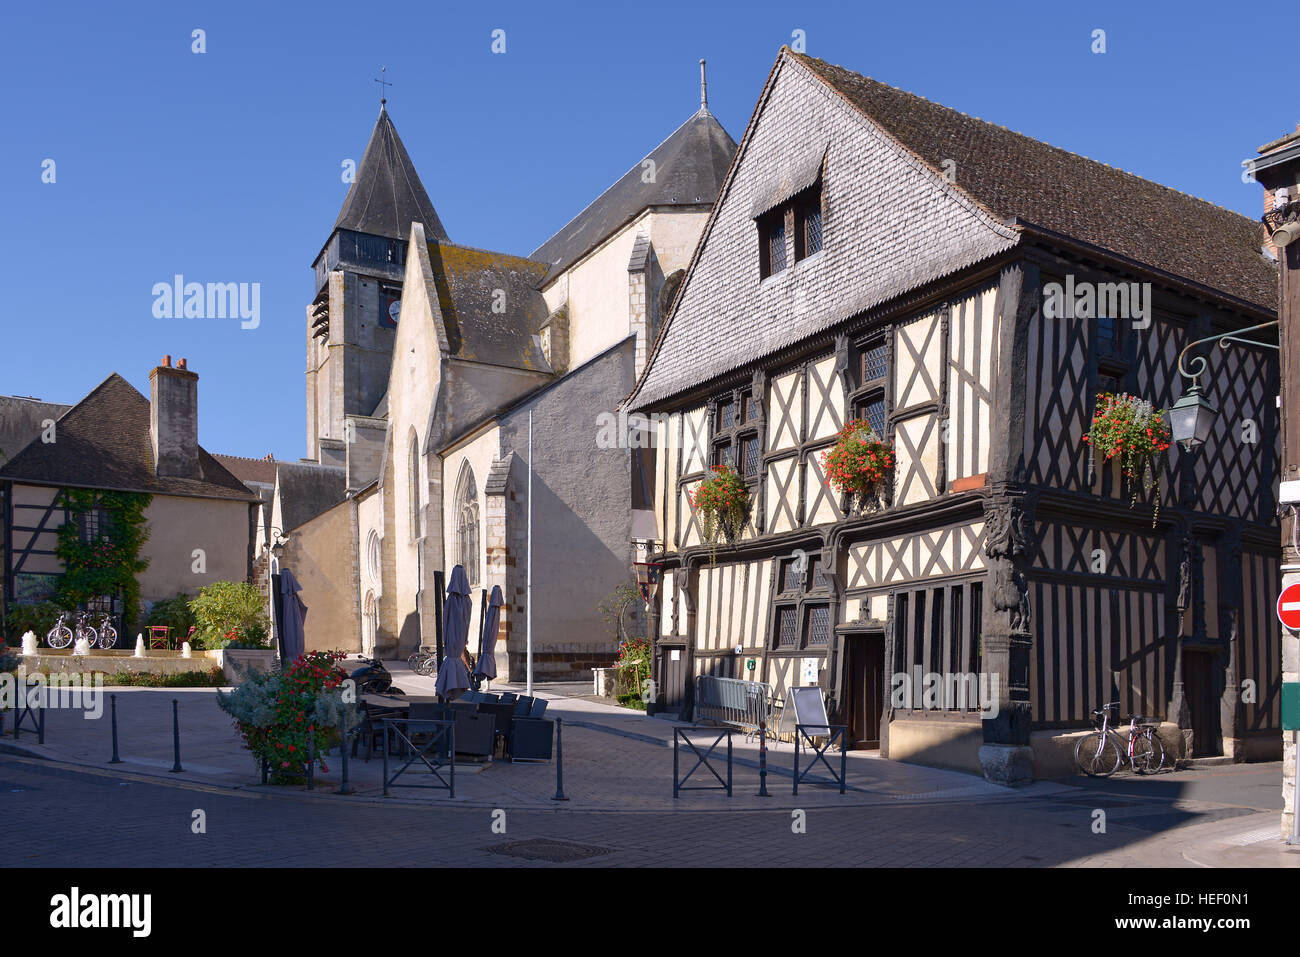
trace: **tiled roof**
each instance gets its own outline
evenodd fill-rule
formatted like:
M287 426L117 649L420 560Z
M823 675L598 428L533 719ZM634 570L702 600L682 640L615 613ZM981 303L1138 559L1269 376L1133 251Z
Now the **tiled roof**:
M0 478L76 487L195 497L256 501L256 497L240 480L200 447L199 452L200 478L159 477L155 475L150 433L150 401L115 372L57 420L55 442L32 442L0 470Z
M346 469L341 466L329 466L310 463L278 462L276 466L277 493L279 497L283 530L287 532L301 525L346 499Z
M549 313L538 287L546 271L546 265L527 258L433 241L427 245L451 352L454 357L514 368L550 373L551 369L535 338Z
M1259 222L1178 191L965 114L818 59L790 53L937 171L952 160L955 185L1001 218L1017 218L1270 310L1276 310L1277 270L1260 252L1264 236Z
M246 457L221 454L215 454L214 458L229 471L243 482L248 483L273 484L275 480L275 472L277 463L272 459L257 459Z
M37 438L43 431L42 423L51 419L56 420L72 406L64 404L43 401L27 397L0 396L0 465L16 456L27 444Z
M642 211L651 206L711 204L717 196L736 149L736 143L708 110L702 108L553 236L535 250L529 258L548 264L547 282L558 275ZM654 178L646 183L647 161L654 162Z
M427 238L445 240L447 235L386 110L382 108L335 224L335 229L345 229L402 240L409 236L411 221L422 222Z

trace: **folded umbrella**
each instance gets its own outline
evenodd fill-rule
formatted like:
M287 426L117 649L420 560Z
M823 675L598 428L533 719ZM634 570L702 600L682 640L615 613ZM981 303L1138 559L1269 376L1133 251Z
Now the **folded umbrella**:
M490 680L498 677L494 654L501 608L504 602L500 586L494 586L490 596L488 608L484 620L484 639L481 652L475 666L474 675Z
M458 564L453 568L448 586L443 618L446 655L438 671L436 693L452 700L470 688L469 673L461 658L467 647L468 633L472 608L472 600L464 567Z

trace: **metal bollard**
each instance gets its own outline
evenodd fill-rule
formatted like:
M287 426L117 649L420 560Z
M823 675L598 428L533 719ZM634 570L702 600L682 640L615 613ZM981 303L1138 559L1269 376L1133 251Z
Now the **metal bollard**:
M384 722L383 751L383 776L384 780L383 789L383 794L386 798L389 793L389 724L386 719ZM452 755L452 772L454 775L454 752Z
M569 799L564 795L563 788L563 765L562 742L562 718L557 717L556 722L556 757L557 779L557 790L553 800L558 801L566 801Z
M770 795L766 788L767 764L766 729L765 719L760 719L759 725L760 737L759 771L760 777L760 789L758 796L766 797Z
M261 762L261 784L265 785L268 783L269 767L267 760L264 757Z
M309 726L308 737L307 786L307 790L314 790L314 728Z
M353 793L349 786L349 734L344 724L345 729L342 737L341 750L342 772L341 770L342 779L340 787L337 793L345 795Z
M112 746L112 757L109 763L112 764L123 763L120 759L119 755L118 740L118 732L116 714L116 694L110 694L111 716Z
M174 765L170 773L180 773L184 770L181 764L180 755L179 723L178 714L178 700L173 698L173 732L174 754Z

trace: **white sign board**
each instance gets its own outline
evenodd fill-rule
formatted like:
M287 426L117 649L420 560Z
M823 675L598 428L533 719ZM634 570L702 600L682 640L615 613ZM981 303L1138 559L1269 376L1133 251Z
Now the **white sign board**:
M818 673L820 662L820 658L803 658L801 670L801 684L806 685L813 685L817 684L818 678Z
M826 712L821 688L792 688L788 693L787 710L793 710L796 723L804 726L806 734L830 736L829 721Z

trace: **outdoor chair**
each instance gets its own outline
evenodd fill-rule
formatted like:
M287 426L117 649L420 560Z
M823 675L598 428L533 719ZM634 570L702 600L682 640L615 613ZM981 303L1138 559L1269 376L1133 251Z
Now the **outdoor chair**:
M148 628L148 649L170 649L170 626L166 625L150 625Z
M375 748L383 748L384 725L383 718L399 718L405 716L405 709L380 707L372 705L368 702L362 700L362 721L360 730L352 745L352 756L356 757L360 743L364 739L366 743L366 754L365 761L369 761Z
M543 718L545 714L548 704L548 700L538 698L534 699L532 707L528 715L529 718L538 719Z
M503 749L509 737L514 708L513 704L508 702L504 703L485 703L480 706L479 714L487 716L491 716L494 722L494 731L495 741L501 744Z
M525 695L518 697L515 703L515 708L514 715L517 717L528 717L535 699Z
M435 734L437 729L431 725L416 722L447 720L452 718L452 713L446 704L429 702L412 702L407 713L409 721L405 728L406 735L413 745L420 746ZM439 757L446 757L446 744L441 744L437 752Z
M522 717L516 717L512 720L511 728L507 743L510 761L549 761L552 756L552 747L554 736L554 722L549 719L538 719Z
M518 697L517 693L511 692L500 693L500 697L499 699L501 703L513 703Z

